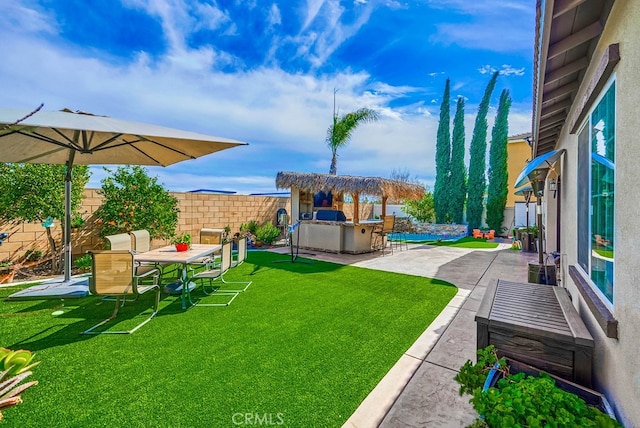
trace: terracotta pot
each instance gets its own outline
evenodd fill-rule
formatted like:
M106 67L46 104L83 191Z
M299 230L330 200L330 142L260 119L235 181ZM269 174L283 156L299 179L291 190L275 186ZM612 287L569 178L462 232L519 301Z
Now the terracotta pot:
M187 251L189 247L189 245L185 243L177 243L179 244L175 244L176 250L176 251L180 252Z

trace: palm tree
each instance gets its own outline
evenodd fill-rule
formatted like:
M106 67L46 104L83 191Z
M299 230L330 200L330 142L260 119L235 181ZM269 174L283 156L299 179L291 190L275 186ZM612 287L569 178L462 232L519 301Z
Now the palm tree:
M333 124L328 128L326 141L332 152L332 159L329 174L337 175L337 152L338 148L346 145L350 140L352 134L356 127L362 123L375 122L379 117L377 112L367 108L362 108L354 112L348 113L339 117L336 115L334 106Z

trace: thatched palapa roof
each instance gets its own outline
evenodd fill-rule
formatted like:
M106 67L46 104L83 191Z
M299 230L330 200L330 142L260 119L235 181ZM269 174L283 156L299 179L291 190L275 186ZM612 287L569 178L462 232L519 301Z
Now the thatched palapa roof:
M312 173L282 172L278 172L276 179L276 187L280 189L296 187L306 191L316 192L320 190L335 193L364 194L374 196L387 197L395 200L408 199L421 199L425 193L425 188L419 185L388 179L377 177L365 177L342 175L336 175Z

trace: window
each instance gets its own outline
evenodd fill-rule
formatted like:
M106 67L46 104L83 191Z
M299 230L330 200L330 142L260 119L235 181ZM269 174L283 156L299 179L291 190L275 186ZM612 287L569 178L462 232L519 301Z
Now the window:
M584 187L578 195L579 212L578 217L578 227L579 245L578 262L588 274L598 293L605 301L612 305L614 296L614 242L615 148L615 79L605 89L603 94L590 114L586 125L580 132L578 138L578 178L581 183L590 182L589 188Z

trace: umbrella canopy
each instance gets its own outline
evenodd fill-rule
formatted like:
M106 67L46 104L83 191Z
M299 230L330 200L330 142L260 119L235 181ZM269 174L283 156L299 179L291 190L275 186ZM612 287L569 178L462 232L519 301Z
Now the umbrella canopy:
M67 174L65 181L65 233L64 240L65 262L65 282L69 282L71 263L70 228L70 206L71 168L74 164L126 164L135 165L166 166L247 143L229 139L205 135L148 124L118 120L113 118L66 110L60 111L39 111L34 114L29 110L0 109L0 161L6 163L67 164Z
M211 136L148 124L126 121L83 113L75 113L68 111L41 111L13 126L15 121L29 114L27 110L0 109L0 161L8 163L29 163L66 164L73 152L73 164L97 165L108 164L122 164L160 166L166 166L189 159L194 159L198 157L246 143L225 138Z

